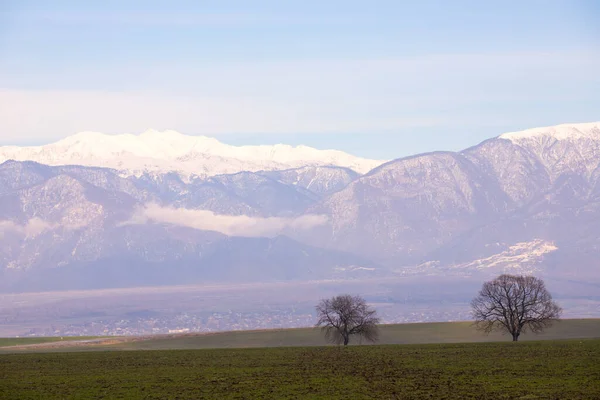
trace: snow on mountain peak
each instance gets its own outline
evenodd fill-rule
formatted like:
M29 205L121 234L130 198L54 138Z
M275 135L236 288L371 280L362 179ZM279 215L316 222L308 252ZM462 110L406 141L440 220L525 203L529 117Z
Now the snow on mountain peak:
M21 161L29 160L51 165L62 165L71 164L114 168L127 174L138 175L147 172L176 172L188 176L208 176L245 171L275 170L308 166L339 166L349 168L363 174L380 165L383 161L360 158L337 150L320 150L306 146L291 146L282 144L253 146L234 146L225 144L213 138L202 136L188 136L173 130L159 131L150 129L138 135L130 134L109 135L97 132L81 132L54 143L42 146L24 147L8 146L0 148L0 163L10 159Z
M553 126L528 129L522 131L505 133L499 136L500 139L507 139L516 144L525 140L549 137L558 140L580 139L583 138L596 140L600 140L600 122L594 122L590 123L564 124Z

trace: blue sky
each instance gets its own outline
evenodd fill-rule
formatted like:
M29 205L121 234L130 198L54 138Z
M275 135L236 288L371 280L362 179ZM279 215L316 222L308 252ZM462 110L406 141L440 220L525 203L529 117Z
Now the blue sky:
M108 133L140 132L148 128L177 130L189 134L205 134L233 144L286 143L338 149L373 158L392 158L433 150L459 150L506 131L571 122L600 121L600 26L600 3L593 1L514 1L494 2L470 1L293 1L52 1L0 0L0 144L43 144L86 129Z

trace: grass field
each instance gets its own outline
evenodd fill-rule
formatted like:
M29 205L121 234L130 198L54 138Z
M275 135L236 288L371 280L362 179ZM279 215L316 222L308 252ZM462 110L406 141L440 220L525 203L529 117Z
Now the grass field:
M21 338L0 338L0 347L9 346L13 346L33 344L54 343L63 341L80 340L86 340L100 338L98 337L92 336L70 337L67 336L63 337L43 337Z
M52 351L127 350L164 350L187 349L225 348L276 347L309 346L321 346L326 344L319 329L310 328L252 331L236 331L205 334L192 334L163 336L107 338L96 343L86 343L82 345L81 341L99 338L95 337L32 338L16 338L0 339L0 354L21 351ZM379 344L414 344L509 341L511 337L497 333L485 335L475 330L470 322L445 322L443 323L425 323L382 325ZM600 319L563 320L539 335L527 334L521 336L520 341L586 338L600 338ZM2 346L19 346L37 344L34 348L15 348ZM79 343L70 344L68 340L74 340Z
M14 354L0 355L0 399L102 398L195 399L205 398L226 399L296 399L300 398L359 399L600 399L600 339L554 341L489 343L359 346L345 348L327 347L264 348L260 349L226 349Z
M302 329L269 330L261 331L235 331L204 335L185 335L166 338L159 338L135 342L127 342L114 347L114 349L146 350L155 349L186 349L219 348L271 347L294 346L321 346L325 344L322 334L319 329L306 328ZM380 326L380 339L379 344L413 344L506 341L511 340L510 336L497 333L485 335L475 329L470 322L446 322L442 323L423 323L384 325ZM539 335L531 334L525 334L519 339L524 341L581 338L600 338L600 319L563 320Z

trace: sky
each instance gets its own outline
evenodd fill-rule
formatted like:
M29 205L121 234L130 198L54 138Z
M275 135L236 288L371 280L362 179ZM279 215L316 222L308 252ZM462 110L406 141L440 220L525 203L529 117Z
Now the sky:
M97 131L107 133L138 133L148 129L173 129L186 134L212 136L231 144L303 144L321 148L335 148L368 158L389 159L435 150L460 150L505 132L553 124L600 121L600 2L579 0L479 1L309 1L132 1L55 1L0 0L0 144L34 145L48 143L81 131Z

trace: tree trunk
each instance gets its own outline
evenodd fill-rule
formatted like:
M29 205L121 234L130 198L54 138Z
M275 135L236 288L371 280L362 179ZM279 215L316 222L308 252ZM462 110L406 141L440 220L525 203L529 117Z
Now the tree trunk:
M344 346L347 346L349 342L349 338L350 337L346 336L344 338Z
M514 342L518 341L519 333L513 333L512 336Z

